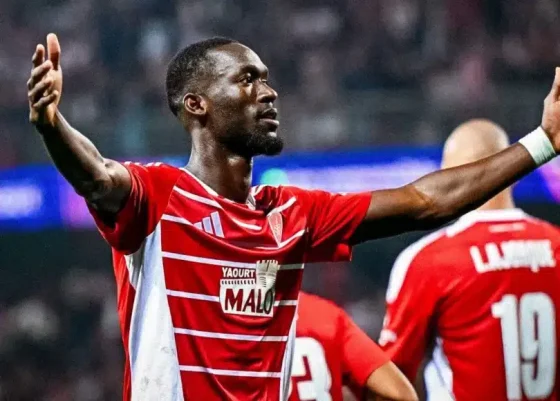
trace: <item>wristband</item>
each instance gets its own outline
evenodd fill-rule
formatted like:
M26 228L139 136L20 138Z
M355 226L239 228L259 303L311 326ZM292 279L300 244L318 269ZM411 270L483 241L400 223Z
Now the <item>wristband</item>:
M556 157L556 153L552 144L549 138L545 132L540 126L537 129L520 139L519 143L525 147L538 166L540 166L546 163L555 157Z

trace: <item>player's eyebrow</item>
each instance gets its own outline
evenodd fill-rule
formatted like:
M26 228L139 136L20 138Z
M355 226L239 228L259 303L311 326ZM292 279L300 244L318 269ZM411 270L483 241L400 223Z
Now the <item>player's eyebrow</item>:
M263 65L248 64L241 67L239 74L243 74L248 73L253 74L251 75L263 76L267 77L269 75L269 71L267 67Z

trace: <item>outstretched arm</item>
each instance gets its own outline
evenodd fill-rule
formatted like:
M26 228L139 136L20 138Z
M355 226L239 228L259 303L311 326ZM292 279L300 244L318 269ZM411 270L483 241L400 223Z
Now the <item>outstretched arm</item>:
M114 215L119 211L130 192L131 184L131 178L125 167L114 161L103 158L91 141L71 126L64 118L58 109L62 91L62 72L60 64L60 46L56 35L50 33L47 38L48 57L45 61L45 49L43 45L38 45L32 59L33 67L30 78L27 83L30 113L29 117L30 121L41 135L47 149L56 166L61 173L76 190L80 194L98 210L108 216Z
M557 68L554 82L551 90L544 102L544 109L541 128L530 134L520 142L494 155L466 165L434 172L400 188L373 192L370 206L362 224L357 229L352 239L353 244L372 239L398 234L407 231L433 228L444 224L481 205L554 156L560 149L560 68Z
M344 311L340 310L339 319L339 325L341 332L340 343L342 347L342 373L350 387L356 389L356 395L374 395L385 401L417 401L418 399L413 387L404 375L375 342L368 337L350 318Z

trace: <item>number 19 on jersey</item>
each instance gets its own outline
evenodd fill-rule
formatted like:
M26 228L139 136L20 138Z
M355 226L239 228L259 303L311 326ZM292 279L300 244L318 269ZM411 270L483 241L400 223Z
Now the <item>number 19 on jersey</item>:
M554 388L556 368L556 335L555 308L551 299L546 293L536 292L525 294L519 298L512 294L504 295L501 301L492 305L492 315L496 318L500 319L506 378L507 397L509 401L517 401L525 397L529 399L541 399L549 397Z

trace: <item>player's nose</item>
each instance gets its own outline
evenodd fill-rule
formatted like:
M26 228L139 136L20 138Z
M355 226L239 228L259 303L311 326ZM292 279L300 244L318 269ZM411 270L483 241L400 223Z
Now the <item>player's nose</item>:
M258 96L258 101L261 103L272 103L278 98L278 94L272 87L267 84L269 83L264 83L260 86L260 90Z

